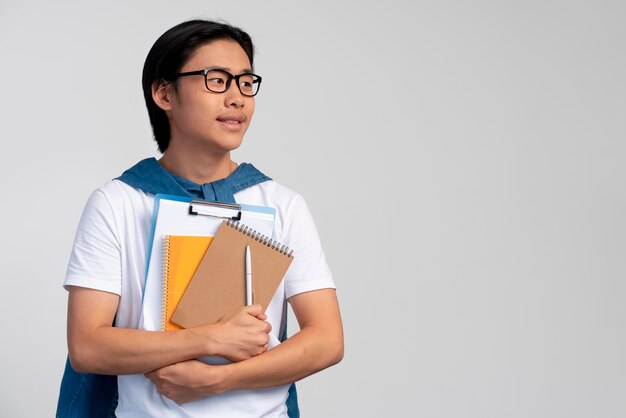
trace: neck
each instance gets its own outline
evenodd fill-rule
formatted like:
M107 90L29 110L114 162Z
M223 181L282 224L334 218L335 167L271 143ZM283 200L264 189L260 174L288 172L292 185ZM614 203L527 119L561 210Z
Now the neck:
M168 171L193 182L197 184L203 184L226 178L237 168L237 164L231 160L229 152L214 154L187 152L182 150L172 149L168 147L159 161L162 167Z

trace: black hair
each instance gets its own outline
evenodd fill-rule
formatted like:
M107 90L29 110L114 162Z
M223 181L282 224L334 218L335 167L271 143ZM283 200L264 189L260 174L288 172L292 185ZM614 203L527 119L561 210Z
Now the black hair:
M142 82L144 96L155 139L158 145L159 151L164 152L168 147L170 139L170 125L165 111L156 105L152 97L152 85L156 82L171 81L193 54L197 48L211 41L227 39L235 41L242 47L249 59L251 66L253 65L254 46L251 37L241 29L226 23L204 20L190 20L179 24L169 29L158 38L150 50L146 58L143 69Z

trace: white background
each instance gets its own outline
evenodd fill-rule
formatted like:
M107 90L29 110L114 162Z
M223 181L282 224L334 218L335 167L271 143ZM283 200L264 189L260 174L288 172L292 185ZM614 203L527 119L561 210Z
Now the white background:
M623 1L326 1L304 2L276 1L151 1L113 2L0 0L0 83L2 280L0 366L0 417L45 417L54 413L66 353L65 336L66 294L61 285L80 213L90 192L140 159L157 155L142 97L140 80L143 61L154 40L172 25L196 17L224 19L247 30L257 43L256 71L264 77L253 124L234 160L252 162L261 170L304 195L314 214L338 288L345 326L346 352L343 363L298 383L303 417L626 417L626 303L626 235L624 178L626 173L626 7Z

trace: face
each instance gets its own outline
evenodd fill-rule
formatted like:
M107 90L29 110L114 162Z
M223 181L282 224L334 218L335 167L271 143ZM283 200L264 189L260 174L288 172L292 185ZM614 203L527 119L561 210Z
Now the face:
M177 78L177 94L172 84L160 87L167 101L162 105L157 102L167 113L170 123L171 138L169 148L174 149L185 147L192 151L218 153L227 153L239 147L253 115L255 104L254 97L248 97L241 94L234 79L225 93L215 93L207 90L203 74ZM252 71L248 57L239 44L231 40L216 40L199 47L181 69L180 72L194 71L209 68L217 68L225 70L235 75Z

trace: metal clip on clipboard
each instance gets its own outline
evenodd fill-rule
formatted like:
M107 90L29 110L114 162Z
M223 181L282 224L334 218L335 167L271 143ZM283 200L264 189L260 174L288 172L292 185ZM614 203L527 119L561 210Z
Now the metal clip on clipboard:
M235 221L240 221L242 214L240 205L200 200L191 200L189 207L189 215L200 215L216 217L234 220Z

